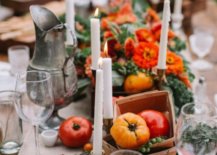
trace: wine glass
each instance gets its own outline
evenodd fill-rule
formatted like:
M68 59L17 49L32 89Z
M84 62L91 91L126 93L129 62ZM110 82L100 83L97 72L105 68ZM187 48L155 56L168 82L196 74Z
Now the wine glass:
M40 155L38 136L38 126L45 121L50 117L54 109L54 103L52 86L51 77L49 73L48 72L40 71L26 71L28 72L18 74L17 76L15 88L19 95L16 96L15 101L15 107L18 114L21 119L30 123L34 126L35 137L36 155Z
M203 59L205 56L209 54L214 43L214 38L209 32L201 31L202 32L198 32L192 35L191 35L189 39L191 48L193 53L195 53L199 58L199 59L192 62L192 67L198 70L209 70L213 68L213 65L209 62Z
M203 114L197 114L195 110L195 104L191 103L189 103L182 107L181 114L178 120L177 127L176 138L176 142L177 152L181 155L185 155L183 154L190 155L216 155L217 143L217 117L215 116L210 117L210 116Z

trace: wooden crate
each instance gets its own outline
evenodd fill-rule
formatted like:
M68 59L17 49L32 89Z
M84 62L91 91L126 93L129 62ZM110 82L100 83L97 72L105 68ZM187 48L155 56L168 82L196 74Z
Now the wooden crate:
M173 101L171 95L166 91L150 91L152 92L147 92L129 96L124 98L118 99L116 102L116 117L119 115L129 112L136 113L136 114L144 110L154 110L159 111L165 114L165 115L168 119L170 124L170 131L169 138L160 143L153 145L152 150L151 148L152 152L150 155L174 155L176 154L174 141L175 139L175 117ZM109 144L113 143L111 139L108 138L104 140L110 143L107 144Z

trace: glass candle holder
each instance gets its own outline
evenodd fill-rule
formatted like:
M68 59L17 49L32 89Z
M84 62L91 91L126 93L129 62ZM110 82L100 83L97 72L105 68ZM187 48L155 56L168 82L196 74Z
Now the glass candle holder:
M11 67L11 74L14 75L18 73L19 73L23 72L27 70L27 65L28 67L30 57L29 54L29 48L26 46L22 45L19 45L15 46L11 46L8 50L8 56Z

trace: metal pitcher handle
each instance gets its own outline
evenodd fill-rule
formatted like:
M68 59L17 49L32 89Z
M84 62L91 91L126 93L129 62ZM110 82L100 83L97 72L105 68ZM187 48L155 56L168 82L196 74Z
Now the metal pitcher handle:
M75 48L76 48L78 44L75 32L66 22L65 24L64 24L66 28L70 33L73 40L73 44L69 43L68 42L68 46Z

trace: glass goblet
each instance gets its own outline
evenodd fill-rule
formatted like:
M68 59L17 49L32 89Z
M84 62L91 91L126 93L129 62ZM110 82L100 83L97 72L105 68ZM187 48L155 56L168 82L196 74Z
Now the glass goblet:
M209 117L211 116L204 114L197 114L195 111L195 106L193 103L189 103L182 107L181 114L179 118L177 126L176 139L176 143L177 151L180 155L184 154L191 155L215 155L217 147L217 121L216 116Z
M210 34L207 32L198 32L198 33L191 35L189 39L190 41L191 48L193 53L197 55L199 58L199 59L192 62L192 67L198 70L208 70L213 68L213 65L209 62L203 59L205 56L209 54L214 43L214 37Z
M54 101L53 97L52 86L51 77L49 73L42 71L29 71L27 72L18 74L17 76L16 83L16 92L18 92L18 94L15 99L15 107L18 114L21 119L30 123L34 126L35 137L36 155L40 155L39 143L38 138L38 126L45 121L50 117L54 109Z

